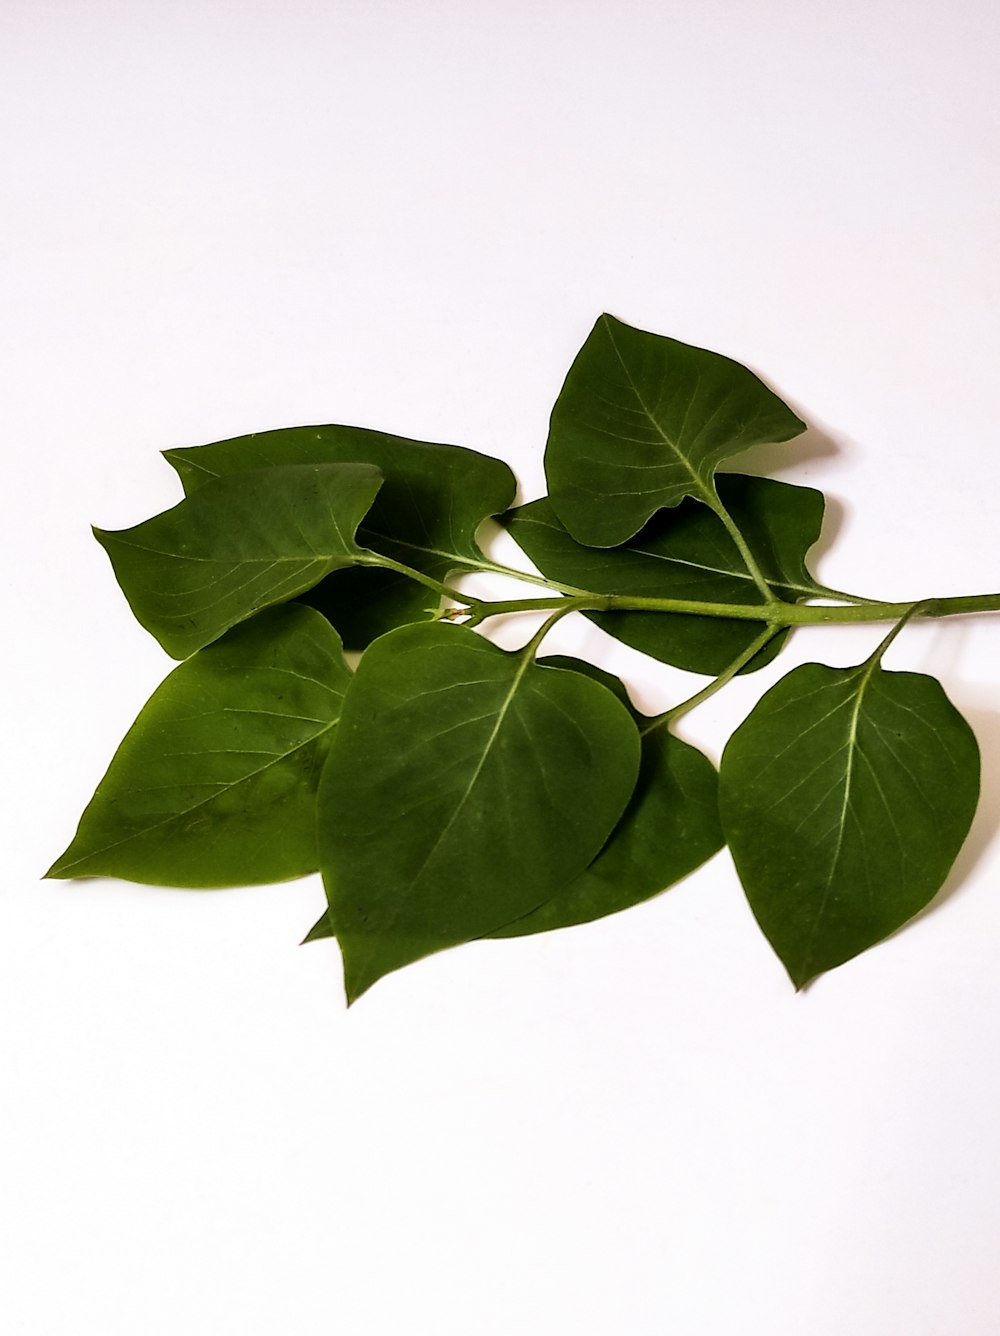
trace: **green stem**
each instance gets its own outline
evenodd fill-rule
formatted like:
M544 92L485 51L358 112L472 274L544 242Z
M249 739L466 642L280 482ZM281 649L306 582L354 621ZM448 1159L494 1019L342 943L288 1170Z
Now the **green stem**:
M564 600L566 606L560 608L549 617L525 646L521 652L525 659L533 659L542 641L552 628L562 617L575 610L571 605L572 600Z
M920 614L921 609L931 601L913 603L908 610L902 615L896 624L878 645L867 662L869 670L880 663L885 653L907 623L913 617Z
M722 688L749 662L763 649L778 632L775 628L769 627L760 633L743 652L739 655L711 682L684 701L652 719L641 731L644 736L662 725L670 723L688 712L709 698Z
M703 499L719 518L739 552L750 575L768 605L778 601L773 592L740 530L719 496L714 481L703 489Z
M556 608L565 603L568 611L640 611L702 616L764 623L773 629L804 625L847 624L897 620L910 612L915 603L857 602L846 605L812 604L733 604L680 599L593 594L570 598L482 601L478 621L497 615ZM931 599L919 602L916 616L933 618L970 613L1000 611L999 593Z
M556 593L548 598L491 601L468 595L388 557L368 553L357 564L390 569L415 580L439 594L473 610L470 625L494 616L527 611L560 610L560 616L572 611L631 611L658 612L760 622L772 630L790 626L861 623L894 620L912 616L936 618L962 614L1000 611L1000 593L955 596L903 602L861 601L856 599L840 604L792 604L773 599L762 605L592 593L584 591L567 596Z
M478 598L472 597L416 569L374 552L367 552L355 561L358 566L381 568L393 571L417 582L432 590L440 596L449 598L459 603L470 605L481 605L484 601Z
M972 613L1000 612L1000 592L990 594L954 596L898 603L878 602L859 603L849 607L814 605L785 605L776 621L780 624L791 625L868 622L907 619L911 616L935 618Z
M586 599L570 599L562 597L551 598L502 601L482 601L463 624L470 628L475 628L487 619L504 614L559 609L560 616L572 611L590 609L591 603Z

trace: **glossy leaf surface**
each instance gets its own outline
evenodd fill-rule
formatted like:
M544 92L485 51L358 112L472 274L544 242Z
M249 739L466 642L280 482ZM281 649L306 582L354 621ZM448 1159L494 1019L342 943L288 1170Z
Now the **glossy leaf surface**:
M549 493L557 515L578 543L601 547L618 545L633 537L659 508L675 506L686 497L712 499L712 478L720 462L758 443L787 441L805 430L805 424L747 368L727 357L668 338L639 330L603 314L574 361L553 410L545 459Z
M333 570L354 563L361 554L354 533L381 485L380 471L363 463L259 470L212 481L169 510L126 531L94 531L112 561L117 578L138 620L174 658L185 658L261 608L290 599L308 589Z
M535 664L521 654L508 654L463 627L437 624L401 628L376 641L361 659L319 789L320 858L330 905L330 920L342 948L348 997L352 1001L385 974L440 949L484 935L542 905L590 863L624 810L638 774L640 744L637 730L625 707L602 685L580 674Z
M317 870L315 803L319 776L350 678L335 630L317 612L295 604L268 610L236 628L177 667L151 697L123 741L82 818L75 839L47 875L54 877L108 875L146 883L191 887L233 886L283 880Z
M213 478L247 470L293 464L364 462L377 466L384 475L384 484L358 532L358 543L444 582L454 572L482 560L475 533L485 519L508 508L517 487L510 468L501 461L464 448L417 441L349 426L319 426L276 430L193 448L166 451L164 455L177 471L187 492L193 492ZM333 621L348 648L362 648L381 633L407 622L425 620L437 603L433 592L396 572L367 568L338 571L301 597Z
M859 954L898 928L928 903L943 883L971 824L979 792L979 756L975 738L936 680L922 675L883 671L874 660L853 669L835 669L815 664L800 666L772 688L731 738L721 764L720 803L723 827L754 915L797 986Z
M621 547L599 549L577 544L559 520L549 499L543 498L504 515L502 522L544 576L595 592L728 603L760 603L763 599L725 526L713 511L691 499L655 516L638 535ZM771 588L783 600L791 602L821 593L806 567L805 556L820 534L825 504L821 492L772 480L733 474L717 476L718 493L741 531ZM586 613L604 631L654 658L689 671L717 675L758 637L762 625L754 622L654 612ZM745 671L756 669L773 659L784 640L781 635L751 660Z

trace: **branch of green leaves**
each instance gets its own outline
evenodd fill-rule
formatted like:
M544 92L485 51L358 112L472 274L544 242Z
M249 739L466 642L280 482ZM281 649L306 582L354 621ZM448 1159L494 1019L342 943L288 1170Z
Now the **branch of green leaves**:
M883 652L909 618L1000 610L1000 594L893 603L862 599L818 584L805 563L824 519L819 491L717 469L755 443L791 441L806 425L749 370L728 358L601 316L573 363L553 410L545 458L549 495L513 509L516 481L505 463L473 451L340 426L292 428L165 452L186 493L174 508L123 532L95 530L136 618L180 664L154 693L121 744L51 877L108 876L195 889L257 884L322 872L328 908L307 937L339 940L349 1002L387 973L454 944L565 928L619 911L663 892L727 844L755 917L797 987L881 941L925 906L942 886L970 826L979 796L979 751L971 730L932 677L882 669ZM733 678L772 662L797 624L894 621L875 653L855 668L800 665L770 689L728 742L719 769L670 725ZM596 664L538 653L552 624L575 612L651 658L711 679L689 699L653 718L637 712L621 682ZM506 652L481 634L496 615L543 610L551 615L521 650ZM519 600L470 597L449 582L472 571L511 576L545 591ZM487 518L496 516L536 569L521 572L490 559L476 539ZM352 673L343 649L363 651Z

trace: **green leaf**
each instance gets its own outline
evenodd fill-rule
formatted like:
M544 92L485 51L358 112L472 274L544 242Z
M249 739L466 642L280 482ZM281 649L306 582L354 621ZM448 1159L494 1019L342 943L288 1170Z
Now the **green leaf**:
M368 462L383 471L385 482L358 533L359 543L444 583L458 569L477 566L484 560L475 536L483 520L506 509L514 498L516 483L510 468L501 461L464 448L417 441L349 426L319 426L277 430L165 453L189 494L215 476L286 464ZM334 622L348 648L363 648L383 632L408 622L427 619L435 598L426 588L392 571L367 568L338 571L302 597Z
M628 805L605 845L588 867L567 886L530 914L488 934L492 938L519 936L581 924L620 911L651 898L687 876L723 846L718 814L717 769L705 755L661 727L642 733L651 721L632 708L621 680L586 662L563 656L552 656L539 660L539 666L577 671L605 685L628 707L642 735L639 777ZM335 935L326 911L306 936L306 943Z
M787 441L802 432L806 425L748 369L724 356L634 328L603 314L574 361L553 410L545 459L549 493L560 520L579 543L601 547L618 545L633 537L659 508L675 506L688 496L714 504L713 475L720 462L758 443Z
M882 670L875 656L862 666L840 670L812 663L795 669L768 692L727 744L721 764L720 803L723 827L752 910L797 987L879 942L923 908L941 887L971 824L979 792L979 753L973 733L934 678Z
M351 1002L383 975L433 952L481 936L539 907L586 867L603 844L623 810L636 782L640 749L637 729L624 706L605 687L577 673L536 665L526 653L508 654L464 627L436 624L401 628L381 638L366 652L347 697L337 738L324 771L319 794L320 853L332 924L343 951L347 994Z
M380 487L381 473L368 464L341 464L260 470L211 481L173 508L133 528L114 532L95 530L136 617L174 658L185 658L261 608L288 600L308 589L333 570L356 562L362 554L354 533Z
M549 499L543 498L508 513L501 522L546 577L593 592L729 603L762 603L762 596L720 517L691 498L656 516L629 543L617 548L590 548L577 543L561 524ZM717 476L718 492L775 594L788 603L824 593L805 567L805 555L820 535L825 501L819 491L771 480L732 474ZM741 620L652 612L586 613L604 631L654 658L690 671L712 675L720 673L759 635L761 624ZM773 659L786 639L782 634L753 658L743 671L753 671Z
M350 679L335 630L316 612L295 604L268 610L236 628L176 668L151 697L123 741L82 818L74 841L46 875L63 878L102 874L145 883L200 888L263 883L305 875L318 867L314 808L319 777Z
M718 777L715 767L704 754L670 733L666 727L649 728L650 719L629 707L641 734L641 760L638 780L628 805L606 844L587 868L566 887L528 916L493 932L492 937L512 937L580 924L620 911L650 898L687 876L724 845L718 814ZM556 656L539 661L546 666L567 668L593 677L628 699L619 680L582 661Z

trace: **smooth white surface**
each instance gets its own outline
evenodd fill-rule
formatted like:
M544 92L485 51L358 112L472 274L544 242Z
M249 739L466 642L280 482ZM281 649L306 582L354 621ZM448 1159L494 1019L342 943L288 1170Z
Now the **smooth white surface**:
M295 946L323 903L319 881L205 896L104 882L40 884L129 722L170 664L130 617L86 525L127 526L174 502L177 489L157 450L295 422L344 421L473 446L506 457L537 496L548 410L575 352L599 311L733 355L758 370L815 426L802 445L756 452L744 462L829 491L836 544L824 541L818 571L830 584L895 598L998 589L996 407L1000 116L995 77L1000 11L989 2L711 3L145 3L8 1L0 15L2 342L5 576L4 885L0 903L0 1326L18 1336L247 1336L676 1333L680 1336L990 1336L999 1329L1000 871L999 619L907 629L888 664L941 674L984 745L984 803L942 902L891 941L795 996L751 919L725 855L661 899L621 917L557 936L454 950L389 978L346 1014L334 945ZM732 688L685 721L684 732L717 754L729 730L784 668L815 657L846 664L869 652L873 631L801 632L777 666ZM563 636L627 675L650 706L694 689L582 628Z

